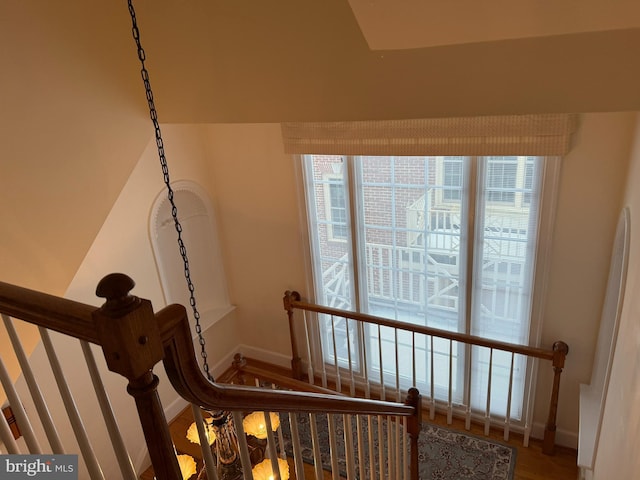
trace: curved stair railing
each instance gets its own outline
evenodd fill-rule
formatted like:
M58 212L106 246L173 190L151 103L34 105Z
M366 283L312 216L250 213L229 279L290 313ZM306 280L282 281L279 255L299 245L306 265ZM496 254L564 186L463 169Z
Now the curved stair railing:
M504 439L508 440L512 422L509 412L512 401L514 360L518 355L528 359L549 361L553 369L553 381L543 439L543 454L554 454L557 416L561 375L569 348L565 342L557 341L548 349L497 341L481 337L414 324L325 306L304 301L298 292L286 291L283 299L284 307L287 313L292 344L292 370L294 378L325 387L330 386L333 390L369 398L375 392L381 399L401 396L400 376L412 379L411 385L416 385L416 346L420 343L426 346L424 353L430 357L430 372L425 372L430 378L430 391L422 396L428 405L430 418L434 418L437 405L446 411L448 423L452 423L454 409L464 418L466 428L470 430L473 417L484 423L485 434L488 435L492 424L502 425ZM451 380L445 388L444 399L439 401L434 392L434 375L443 372L434 371L434 341L439 341L447 347L440 353L448 358L441 362L450 380L453 376L453 351L463 351L470 360L472 347L479 347L488 352L488 381L485 386L486 409L473 412L467 397L467 404L454 404ZM492 390L492 370L497 352L504 352L511 362L507 362L508 377L506 415L500 418L492 418L491 399L498 394ZM534 400L530 400L524 411L523 445L528 447ZM382 328L390 332L385 340L395 351L389 366L383 359ZM398 338L403 334L412 354L404 361L398 357L399 345ZM373 343L377 343L375 351L370 352L365 332L373 332ZM373 356L378 364L377 373L368 370ZM323 346L321 321L328 330ZM391 372L391 385L383 376L383 372ZM466 389L470 391L471 375L466 378ZM346 352L341 357L338 350L339 343ZM358 343L361 349L351 348L352 344Z
M98 283L96 293L107 301L99 308L0 282L0 313L5 317L19 319L39 326L41 330L52 330L102 347L108 369L128 379L127 391L134 399L155 475L158 480L175 480L183 478L158 392L158 378L152 371L161 360L171 384L181 397L204 410L229 413L224 418L234 418L242 476L250 480L252 463L242 425L243 416L251 411L284 412L294 421L299 414L328 414L330 464L335 468L338 464L335 443L335 418L343 418L345 426L353 424L353 429L344 427L346 478L355 478L356 468L360 468L360 479L366 463L374 465L372 457L376 456L378 466L389 470L388 474L394 478L418 479L418 460L417 443L420 430L421 408L420 395L416 389L410 389L404 403L354 398L333 394L275 390L244 386L218 384L210 381L203 375L197 364L186 309L178 305L171 305L154 314L150 301L129 294L134 285L131 279L121 274L111 274ZM369 461L355 456L364 454L365 446L357 447L363 433L363 419L372 425L371 418L378 419L378 430L384 419L390 434L386 448L375 451L369 446ZM291 428L292 452L290 460L296 470L296 479L306 478L293 421ZM280 478L273 435L270 430L267 445L273 467L274 478ZM10 440L5 428L0 428L0 434L11 453L23 453ZM129 459L123 458L122 478L135 478ZM30 430L29 419L21 416L17 421L24 431ZM205 471L211 480L217 477L217 469L210 464ZM99 465L90 474L91 478L103 478ZM314 453L320 449L318 436L312 435ZM27 453L42 453L42 449L34 443ZM317 457L315 476L323 474ZM118 427L113 417L104 421ZM117 451L118 458L127 456L126 451Z

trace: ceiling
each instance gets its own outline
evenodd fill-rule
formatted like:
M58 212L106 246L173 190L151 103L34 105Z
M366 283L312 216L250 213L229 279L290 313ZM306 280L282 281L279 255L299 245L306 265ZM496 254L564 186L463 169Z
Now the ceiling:
M636 0L559 0L555 1L533 0L453 0L348 0L362 32L371 50L386 50L420 48L466 43L484 42L500 40L634 28L640 27L640 3Z
M410 118L491 114L640 110L640 62L637 57L640 45L640 2L629 0L599 0L485 0L481 2L470 0L279 0L275 3L255 0L173 2L168 0L137 0L138 15L156 90L166 120L173 122L260 122Z

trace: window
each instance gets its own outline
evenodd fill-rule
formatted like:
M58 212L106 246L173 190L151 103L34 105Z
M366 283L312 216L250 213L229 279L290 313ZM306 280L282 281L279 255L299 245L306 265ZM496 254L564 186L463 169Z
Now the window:
M328 202L330 226L330 237L334 240L339 240L343 241L347 239L347 217L346 202L344 189L341 183L341 179L337 179L329 182L327 186L329 190Z
M487 157L487 199L492 202L509 203L514 203L518 163L517 157Z
M421 325L468 333L508 342L527 344L532 326L531 313L538 233L539 210L546 159L542 157L466 157L382 156L336 157L306 155L302 157L305 175L316 297L321 303ZM473 407L483 408L488 365L486 353L471 351L471 362L465 361L465 351L454 352L454 402L469 401ZM326 205L344 201L344 244L337 249L327 232L337 222L326 219ZM377 330L364 335L373 344L389 345L387 355L395 355L393 343L400 342L400 356L410 348L410 339L387 338L385 332ZM495 357L492 384L494 391L507 388L511 358ZM415 345L425 360L448 362L449 344L436 342L432 345ZM524 397L526 361L516 360L513 405L521 404ZM338 162L344 166L339 181L334 179L330 190L319 187L326 179L322 173ZM346 324L334 328L344 333L344 348L336 350L337 361L346 360ZM428 367L424 364L425 377L418 380L418 387L429 391ZM493 413L504 414L506 407L506 402L492 401ZM368 358L368 369L381 368L377 358ZM433 389L443 395L448 385L435 384ZM518 418L517 408L512 408L511 418ZM469 362L473 374L467 383ZM348 218L347 211L356 212L355 218ZM333 351L325 356L336 361ZM472 300L467 306L468 291ZM428 354L433 347L435 357ZM472 251L473 261L467 255Z
M534 163L535 157L527 157L525 167L523 182L523 203L529 205L531 202L531 192L533 188L534 175L535 175L534 171L535 165Z
M443 162L444 177L443 180L443 200L448 201L458 201L461 199L462 175L462 169L463 165L461 157L444 157Z

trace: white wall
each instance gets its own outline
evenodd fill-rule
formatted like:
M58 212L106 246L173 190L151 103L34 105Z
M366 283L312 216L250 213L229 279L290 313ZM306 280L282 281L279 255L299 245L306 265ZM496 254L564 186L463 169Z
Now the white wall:
M627 181L624 203L630 207L631 221L631 228L629 266L623 307L607 397L594 470L594 479L616 478L625 479L637 478L640 467L638 448L640 444L640 377L638 367L640 363L640 239L637 228L640 223L640 138L640 115L635 125L635 139Z

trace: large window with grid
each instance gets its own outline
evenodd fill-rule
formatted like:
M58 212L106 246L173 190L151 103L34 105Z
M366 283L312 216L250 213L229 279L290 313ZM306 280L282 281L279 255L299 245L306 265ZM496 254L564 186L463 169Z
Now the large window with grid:
M536 293L534 289L543 185L556 159L527 156L456 157L452 156L370 156L302 155L316 300L327 305L447 330L467 333L513 343L527 344L532 332L531 311ZM453 371L454 401L484 408L485 398L481 385L486 385L488 360L483 352L472 352L470 362L462 351L454 353L456 365ZM448 345L410 345L422 351L425 364L418 367L426 374L418 380L418 388L430 390L427 361L448 361ZM517 420L524 395L528 369L524 358L515 368L511 417ZM508 388L511 359L493 359L493 391ZM385 338L377 329L364 336L377 346L404 341L409 348L410 339ZM337 362L346 361L347 346L325 354ZM507 407L506 402L493 401L493 414L504 414ZM372 372L381 365L373 354L367 366ZM449 385L436 385L434 390L444 396ZM427 354L429 349L440 352L442 356ZM398 379L407 386L411 379ZM389 355L395 355L395 350L389 347ZM465 381L472 369L471 380ZM351 345L354 352L359 345Z

